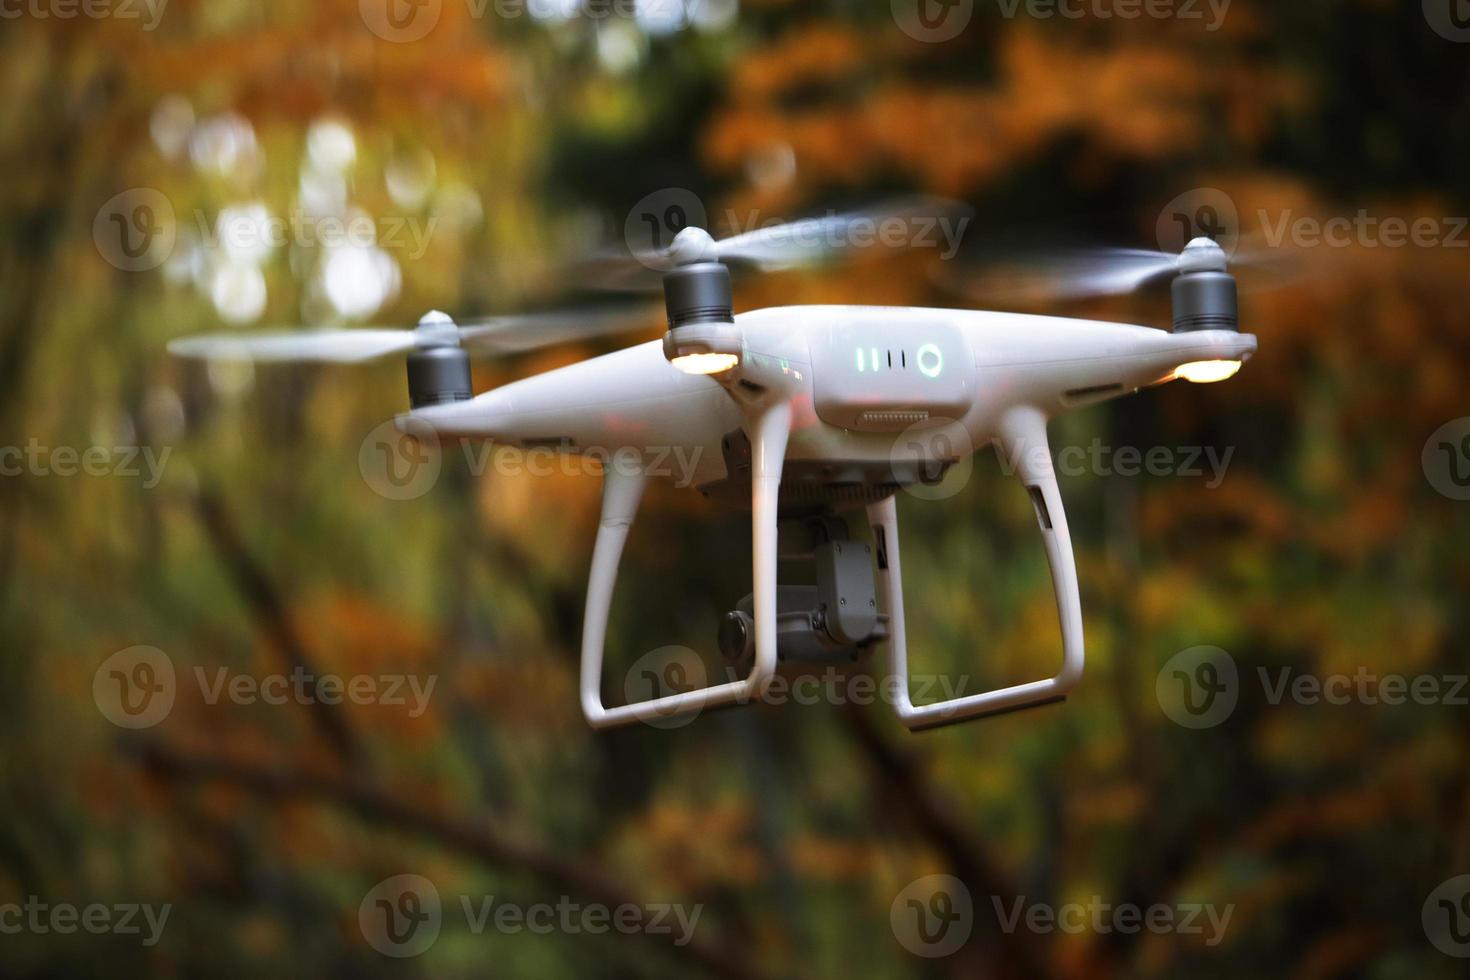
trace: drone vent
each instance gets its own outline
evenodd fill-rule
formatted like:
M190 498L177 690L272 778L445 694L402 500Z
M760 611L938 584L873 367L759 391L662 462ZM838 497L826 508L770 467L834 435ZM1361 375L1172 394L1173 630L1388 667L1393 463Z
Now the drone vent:
M879 424L911 424L926 421L930 416L928 411L920 410L870 410L862 413L859 417L860 423Z

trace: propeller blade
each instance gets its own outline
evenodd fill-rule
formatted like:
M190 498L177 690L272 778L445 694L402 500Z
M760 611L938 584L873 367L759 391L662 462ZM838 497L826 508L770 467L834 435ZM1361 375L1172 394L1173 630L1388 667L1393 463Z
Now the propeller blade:
M487 317L460 323L460 337L463 344L474 353L517 353L555 344L593 338L626 332L661 322L662 314L658 307L650 304L630 307L605 307L577 308Z
M1171 280L1180 269L1180 255L1144 249L1095 248L1021 249L990 260L979 259L977 263L946 278L942 284L973 302L1026 304L1073 300L1130 293L1150 285ZM1256 279L1255 286L1265 288L1282 285L1290 279L1286 271L1300 263L1300 259L1281 250L1272 250L1253 239L1226 252L1232 272L1243 268L1271 273Z
M953 238L963 232L972 210L961 202L940 198L916 197L883 203L862 210L817 216L767 225L712 242L704 233L690 240L688 228L668 247L656 250L603 249L573 264L577 279L608 291L658 292L664 273L692 260L718 260L767 272L820 265L841 252L877 245L889 247L950 246ZM895 221L913 222L909 229L892 227Z
M716 255L720 260L750 263L762 271L774 271L820 264L844 250L891 244L883 226L902 221L926 223L927 231L917 225L891 241L898 247L913 247L923 243L918 240L923 236L936 245L939 240L936 227L940 220L969 219L970 209L960 202L934 198L915 198L881 204L874 207L850 212L811 217L750 230L715 242Z
M280 330L254 333L214 334L176 339L168 344L169 352L179 357L266 362L358 363L424 346L461 343L475 354L518 353L559 343L624 332L656 322L656 308L642 303L638 306L574 308L485 317L456 325L449 317L436 311L425 316L416 328L373 328L309 330Z
M200 335L176 339L168 344L169 353L179 357L221 360L250 360L260 362L289 362L360 363L391 354L411 350L416 344L414 331L410 329L366 329L286 330L252 333Z

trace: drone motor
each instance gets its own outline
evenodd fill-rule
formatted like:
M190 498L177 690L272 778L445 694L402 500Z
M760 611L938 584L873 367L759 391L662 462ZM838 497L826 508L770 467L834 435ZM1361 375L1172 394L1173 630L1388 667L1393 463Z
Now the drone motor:
M1223 330L1238 331L1238 300L1236 280L1229 274L1227 254L1210 238L1198 238L1191 241L1180 255L1178 265L1179 273L1172 282L1173 329L1176 333L1203 330Z

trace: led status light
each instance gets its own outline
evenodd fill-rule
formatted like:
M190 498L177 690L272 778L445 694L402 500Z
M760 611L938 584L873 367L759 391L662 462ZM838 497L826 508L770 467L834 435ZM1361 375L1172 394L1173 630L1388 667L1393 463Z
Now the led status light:
M920 372L930 378L938 377L943 369L943 354L935 344L927 343L919 348L916 358Z

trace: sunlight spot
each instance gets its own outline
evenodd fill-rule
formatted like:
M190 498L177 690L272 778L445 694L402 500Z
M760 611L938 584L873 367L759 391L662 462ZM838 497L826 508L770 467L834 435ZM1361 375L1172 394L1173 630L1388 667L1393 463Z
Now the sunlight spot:
M256 321L264 311L267 299L267 287L263 273L258 266L250 262L226 259L213 269L210 286L210 297L221 317L233 323L246 323Z
M307 148L309 161L313 167L331 173L339 173L349 168L356 160L356 145L352 131L346 123L336 119L326 118L312 122L307 135Z
M330 249L322 269L322 282L328 300L340 315L352 318L364 318L373 314L397 294L400 283L400 272L397 262L387 253L375 246L349 245Z
M206 119L193 129L189 141L190 157L195 166L202 170L222 176L235 176L249 174L256 169L261 159L254 130L249 121L239 113L227 112Z
M171 95L159 100L150 117L150 133L155 144L163 155L170 159L176 159L186 150L195 122L195 116L190 100L178 95Z

